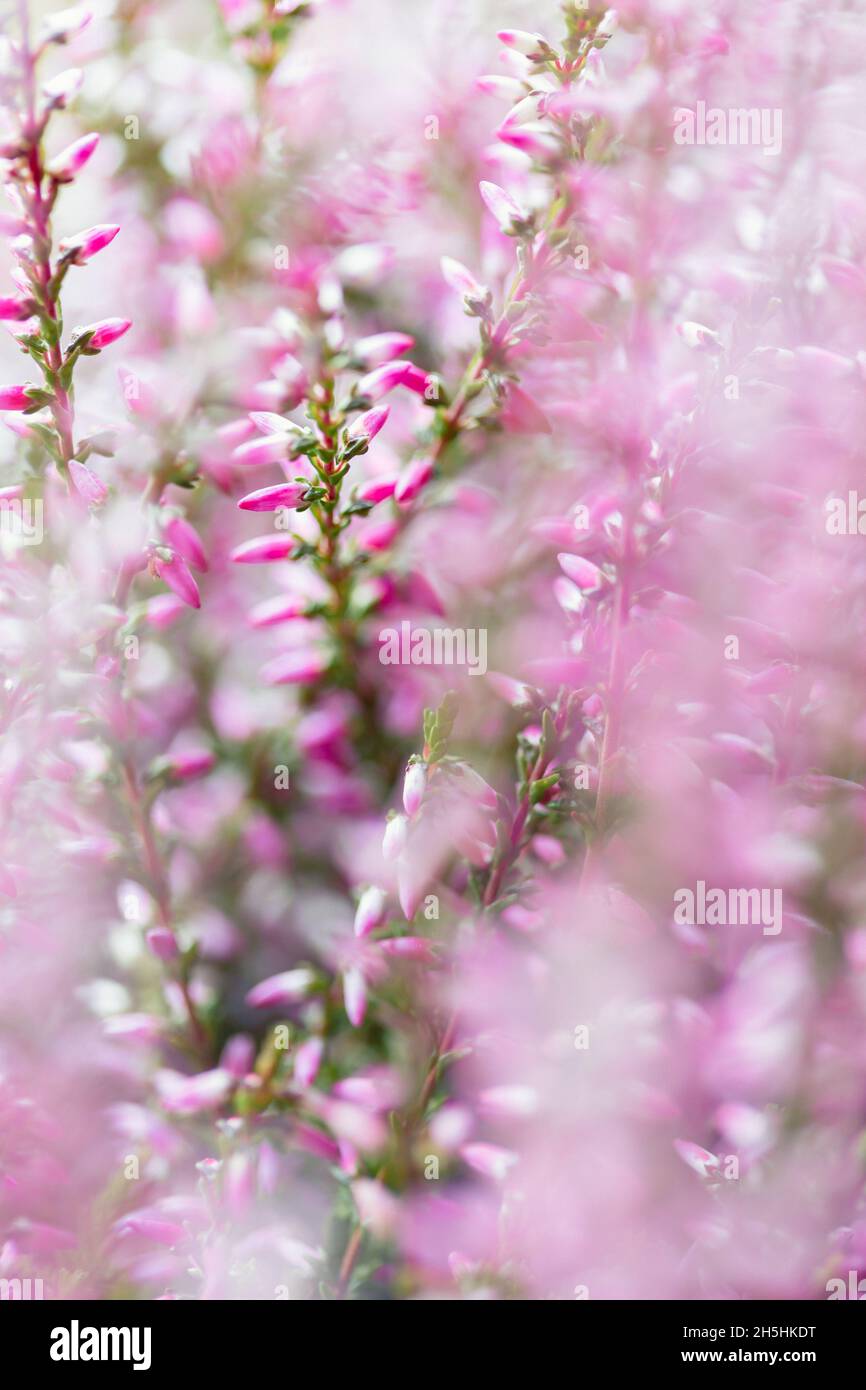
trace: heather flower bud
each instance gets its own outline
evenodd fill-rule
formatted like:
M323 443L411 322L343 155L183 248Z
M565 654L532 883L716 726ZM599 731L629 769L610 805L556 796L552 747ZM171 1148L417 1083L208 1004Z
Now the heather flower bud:
M524 95L525 89L523 84L519 79L495 74L486 74L476 78L476 85L480 90L492 95L504 97L511 101L517 101Z
M36 307L35 301L28 298L19 298L11 296L8 297L0 297L0 321L24 321L34 314Z
M362 972L355 967L345 970L343 977L343 984L344 1004L350 1023L355 1027L360 1027L363 1022L366 1011L367 997L366 984Z
M242 444L233 451L232 460L237 464L250 466L269 465L285 461L289 453L289 436L287 432L280 432L253 439Z
M410 818L416 814L420 807L423 799L426 786L427 772L426 765L421 762L414 762L409 765L404 777L402 797L405 811Z
M403 360L394 360L386 363L361 378L357 384L356 395L364 397L374 403L403 382L407 368L410 364Z
M295 542L291 536L283 534L270 534L262 536L255 537L234 548L230 554L231 560L236 563L270 563L286 559L294 547Z
M61 258L70 260L75 265L84 264L113 241L121 228L115 224L98 224L60 242L58 248Z
M374 407L357 418L347 431L347 438L353 441L363 439L369 443L375 437L385 424L390 413L390 406Z
M352 355L359 364L368 370L396 359L413 347L415 340L410 335L397 332L385 332L361 338L355 343Z
M443 277L450 287L457 291L469 304L484 303L489 297L489 291L477 281L468 269L460 262L448 256L442 256L440 263Z
M288 482L260 489L246 495L238 501L238 507L243 510L257 511L275 511L282 507L293 509L299 505L308 491L307 483Z
M22 385L14 385L12 386L0 387L0 411L22 411L28 409L33 403L27 394L29 387Z
M96 323L76 331L74 338L78 339L85 334L92 334L87 344L88 350L101 350L115 342L127 332L131 326L131 320L120 318L110 318Z
M169 517L163 526L163 533L173 549L190 565L202 572L208 571L208 563L202 542L196 530L185 517L174 515Z
M522 30L510 29L497 32L498 39L508 48L529 57L535 56L548 46L542 35Z
M479 185L479 190L486 205L504 233L513 235L527 219L526 215L514 199L498 185L488 181L482 181Z
M180 953L176 939L171 931L162 927L147 930L145 937L149 949L156 957L166 963L176 960Z
M180 598L189 606L197 609L201 607L201 599L197 584L185 561L180 555L173 551L163 552L156 550L153 555L152 566L155 573Z
M92 13L83 7L72 7L50 14L41 22L39 38L41 42L52 42L63 44L80 35L92 20Z
M265 1008L280 1007L298 1003L308 996L316 981L315 973L308 967L297 968L269 977L250 990L246 997L247 1004L256 1008Z
M97 475L89 468L75 459L71 459L68 463L70 478L78 494L90 505L101 505L108 493L107 487Z
M404 959L426 963L434 963L437 959L434 946L428 939L421 937L408 936L390 938L380 941L378 945L383 954L396 959Z
M78 92L82 86L84 74L80 68L71 68L63 71L42 85L42 91L52 109L64 109Z
M604 581L604 575L601 569L591 561L583 557L564 552L557 555L557 560L566 576L570 579L583 591L591 591L600 587Z
M297 1084L305 1089L313 1084L320 1068L324 1053L324 1040L320 1037L315 1036L304 1041L297 1049L294 1060L294 1079Z
M49 162L46 173L57 182L70 182L89 160L99 143L99 134L91 132L68 146Z
M398 504L406 506L413 501L429 482L433 475L434 469L433 459L421 457L413 460L402 472L397 482L394 492L394 497Z
M357 493L358 500L375 504L393 496L399 478L396 474L380 475L368 480L359 487Z
M273 598L265 600L255 606L248 615L248 621L253 628L265 628L287 621L303 617L307 607L307 601L303 598L292 595L279 595Z
M408 822L405 816L398 814L388 820L383 838L382 851L384 859L388 861L393 861L397 859L406 847L408 836Z
M276 685L283 684L303 684L315 681L328 669L329 658L323 653L311 650L302 649L288 652L267 663L262 669L261 675L266 684Z
M380 888L372 886L365 889L359 900L354 919L354 932L357 937L363 937L368 935L381 925L385 919L386 895Z

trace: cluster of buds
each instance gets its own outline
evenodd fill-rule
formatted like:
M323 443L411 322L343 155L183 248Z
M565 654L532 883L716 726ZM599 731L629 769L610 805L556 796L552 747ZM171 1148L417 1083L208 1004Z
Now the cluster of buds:
M0 298L0 315L24 352L38 366L43 382L0 387L0 409L29 417L15 429L25 437L38 439L70 486L90 505L102 501L106 488L84 462L94 450L89 440L75 442L73 374L80 357L96 355L122 337L130 327L130 320L114 317L74 329L65 342L60 294L65 277L72 268L83 266L112 242L120 229L114 223L92 226L54 245L50 225L59 189L75 180L93 155L100 138L92 132L48 158L44 146L51 116L66 108L82 84L82 72L72 67L39 86L36 67L49 46L70 43L86 26L91 16L85 11L69 10L48 17L31 43L24 6L22 33L9 44L10 65L2 80L2 97L9 124L0 152L13 213L1 219L17 266L12 270L15 292Z

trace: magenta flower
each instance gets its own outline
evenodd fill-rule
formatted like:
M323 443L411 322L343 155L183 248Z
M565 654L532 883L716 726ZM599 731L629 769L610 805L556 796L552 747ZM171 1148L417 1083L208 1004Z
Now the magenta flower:
M530 57L541 52L545 45L545 41L541 35L527 31L512 29L498 31L497 37L506 47L524 55Z
M399 477L394 492L395 500L402 505L407 505L415 499L426 486L432 477L435 468L434 461L430 458L420 457L413 460L403 471Z
M354 346L353 355L356 361L367 371L398 358L414 346L414 339L409 335L397 332L385 332L376 334L357 340Z
M230 559L236 563L252 564L277 562L286 559L296 543L289 534L272 533L261 536L255 537L235 547L230 554Z
M293 509L299 505L308 491L308 484L288 482L257 490L244 496L237 504L240 509L254 511L275 511L282 507Z
M373 477L360 485L357 495L359 500L375 504L388 498L394 494L398 481L398 474L390 474Z
M97 475L88 467L75 459L71 459L68 466L71 481L79 495L90 505L101 505L108 493L107 487Z
M0 297L0 321L12 322L25 320L31 317L36 308L35 301L29 298Z
M69 145L48 164L47 172L56 182L67 182L73 179L89 160L99 143L100 138L97 133L91 132Z
M235 463L249 466L268 465L283 462L289 458L291 436L286 430L250 440L243 443L234 450L232 457Z
M299 596L283 594L264 600L253 608L248 615L249 624L255 628L265 628L303 617L307 608L307 600Z
M58 250L62 258L70 260L74 265L82 265L103 249L110 245L120 230L119 224L101 224L86 229L72 237L61 240L58 246Z
M88 348L98 350L105 348L126 334L131 326L131 320L120 318L110 318L88 326L80 331L76 336L82 336L86 333L92 334L88 343Z
M330 663L328 658L324 653L309 649L300 649L287 652L267 663L261 673L263 681L270 685L293 684L302 684L315 681L326 671Z
M208 561L201 538L190 522L184 516L172 515L164 522L162 529L164 536L172 548L190 565L201 572L208 571Z
M178 553L158 547L153 553L151 561L154 572L188 606L198 609L202 605L198 586L185 561Z
M305 967L299 967L267 978L248 992L246 1002L253 1008L267 1008L282 1007L299 1003L308 996L316 981L315 973Z
M365 412L358 417L349 428L347 432L347 437L352 440L362 439L368 442L375 438L386 422L390 413L390 406L374 407L374 408Z
M0 386L0 410L11 411L20 411L28 409L32 403L27 393L33 388L28 386L17 385L4 387Z
M373 370L359 380L357 384L357 394L374 403L404 381L407 369L412 365L408 362L401 359L387 362Z

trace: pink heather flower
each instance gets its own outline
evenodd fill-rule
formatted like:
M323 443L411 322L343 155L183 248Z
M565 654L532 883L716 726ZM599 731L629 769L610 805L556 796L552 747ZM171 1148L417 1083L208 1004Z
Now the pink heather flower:
M173 933L164 927L156 927L147 931L145 937L149 949L156 957L165 962L170 962L175 960L179 957L180 953L177 941Z
M168 1069L157 1072L155 1079L156 1089L164 1109L170 1113L185 1114L194 1114L219 1108L225 1102L235 1085L235 1078L223 1068L215 1068L190 1077Z
M189 1241L190 1235L186 1228L180 1224L151 1217L130 1214L119 1219L114 1226L116 1233L121 1236L129 1234L135 1235L171 1249Z
M83 7L72 7L51 13L41 21L39 36L40 41L64 44L79 36L90 23L92 19L92 12Z
M505 124L497 132L497 137L503 142L539 161L562 153L563 145L554 133L540 124L518 126Z
M581 556L563 552L557 555L557 560L566 576L576 584L578 588L584 591L592 591L600 587L604 582L604 575L601 569L591 561Z
M91 157L99 143L100 138L97 133L91 132L69 145L48 164L47 172L56 182L70 182Z
M242 444L233 451L232 458L234 463L247 466L270 465L287 461L290 449L290 435L286 430L250 440Z
M269 563L285 560L296 543L290 535L273 533L253 538L240 544L231 551L230 558L235 563Z
M220 1056L220 1066L240 1081L251 1072L254 1064L256 1052L255 1040L249 1034L235 1034L227 1040Z
M300 433L300 427L285 417L270 411L251 411L248 417L250 421L261 434L268 435L274 435Z
M701 324L691 321L685 321L676 325L676 331L686 344L692 348L713 352L721 351L722 343L721 339L717 333Z
M514 29L507 29L497 32L498 39L508 48L529 57L540 52L546 46L544 38L540 34Z
M399 524L395 519L389 519L374 523L360 530L356 538L356 543L360 550L375 553L389 549L399 530Z
M388 474L371 478L360 486L357 491L358 500L369 502L375 504L388 498L393 495L398 481L398 474Z
M386 913L386 896L382 889L372 886L365 889L360 898L357 907L354 920L354 932L357 937L365 937L381 926L385 919Z
M78 494L90 505L101 505L108 493L107 487L91 469L77 460L71 459L68 463L70 478Z
M192 524L184 517L175 515L168 518L163 527L163 533L171 547L190 565L202 572L208 572L208 562L202 541Z
M170 754L167 760L167 766L173 778L180 781L188 781L207 774L215 766L216 760L214 753L207 747L191 747L186 750Z
M368 442L375 438L386 422L390 413L390 406L380 406L369 410L360 415L347 430L347 437L351 440L366 439Z
M350 967L343 972L343 988L344 1004L347 1016L351 1024L355 1027L360 1027L364 1020L367 1003L367 992L365 979L361 971L355 967Z
M526 87L518 78L496 74L485 74L476 78L476 87L488 94L502 97L512 102L519 100L526 94Z
M437 956L433 943L426 938L411 936L393 937L381 940L377 944L382 953L390 957L428 963L436 962Z
M152 566L158 577L180 598L189 606L198 609L202 605L198 586L185 561L180 555L173 551L166 557L156 550L152 559Z
M70 68L62 71L43 84L41 89L51 108L62 109L74 98L80 90L84 79L83 69L78 68Z
M537 403L524 391L514 383L509 383L505 406L502 415L503 422L507 429L514 433L526 434L551 433L550 423Z
M0 387L0 411L22 411L28 409L32 403L27 394L30 387L22 385Z
M294 1056L294 1080L299 1086L306 1088L312 1085L319 1071L324 1054L324 1039L318 1036L314 1036L300 1044Z
M307 611L308 600L300 596L282 594L258 603L248 614L248 621L253 628L265 628L303 617Z
M180 617L186 606L182 600L174 594L166 594L160 593L148 600L146 607L146 620L151 626L160 631L168 628Z
M353 357L364 369L368 370L398 358L414 346L415 339L407 334L396 332L384 332L360 339L354 344Z
M269 977L250 990L246 997L247 1004L255 1008L270 1008L287 1006L299 1003L309 995L316 982L316 977L313 971L306 967L298 967L291 970Z
M405 816L398 814L390 818L387 823L384 834L382 848L383 857L388 861L393 861L399 858L406 846L408 838L408 822Z
M462 263L451 257L442 256L440 262L443 277L448 285L468 300L483 302L488 292Z
M275 511L282 507L293 509L299 505L308 490L308 483L286 482L257 490L244 496L236 503L240 509L254 511Z
M92 334L87 348L100 350L110 345L126 334L131 326L131 320L120 318L108 318L83 329L75 336L81 336L86 333Z
M505 1179L517 1160L517 1154L496 1145L480 1142L464 1144L458 1151L466 1164L482 1175L500 1181Z
M718 1176L720 1161L718 1157L707 1150L692 1142L674 1139L674 1147L681 1160L701 1176L705 1178Z
M411 461L400 475L394 491L394 497L398 504L405 506L412 502L424 488L433 476L434 468L433 459L420 457Z
M265 683L269 685L310 683L318 679L328 668L330 660L326 654L310 649L301 649L287 652L267 663L262 669L261 676Z
M10 296L8 297L0 297L0 321L10 322L26 320L32 316L36 307L35 303L32 299Z
M84 230L72 237L61 240L57 249L61 257L70 259L73 264L80 265L85 263L112 242L120 230L119 224L100 224Z
M355 389L358 396L362 396L372 402L377 401L399 385L403 383L407 369L413 364L401 359L387 362L370 372L359 380Z
M486 205L504 233L512 233L517 225L526 221L526 215L515 200L501 187L489 181L482 181L479 185L479 190Z
M425 396L430 383L430 375L409 361L406 365L401 385L419 395Z
M409 765L404 776L402 795L403 805L407 816L411 818L416 814L422 803L426 787L427 773L426 765L422 762L415 761Z

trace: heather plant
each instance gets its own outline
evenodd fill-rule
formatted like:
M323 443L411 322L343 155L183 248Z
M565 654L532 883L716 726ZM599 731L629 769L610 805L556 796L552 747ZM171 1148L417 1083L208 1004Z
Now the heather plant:
M859 316L865 277L861 150L844 135L861 98L856 17L841 0L824 12L820 39L792 6L638 1L526 5L198 3L50 12L22 1L5 17L0 60L6 264L0 469L0 945L0 1276L42 1279L46 1297L221 1299L830 1298L863 1276L864 730L858 480L864 372Z

